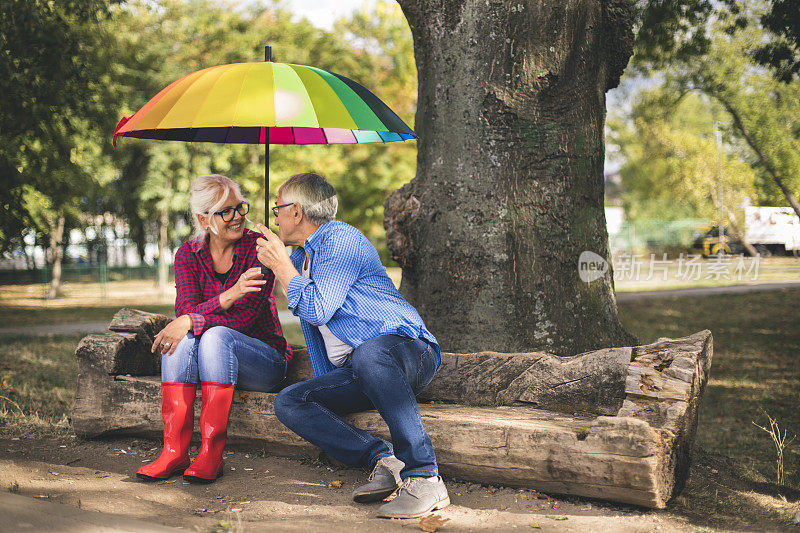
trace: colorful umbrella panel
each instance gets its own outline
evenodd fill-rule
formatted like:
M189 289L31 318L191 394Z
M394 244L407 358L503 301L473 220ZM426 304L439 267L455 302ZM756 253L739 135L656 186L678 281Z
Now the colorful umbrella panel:
M114 141L119 136L152 139L223 143L278 144L327 144L388 142L414 139L418 136L385 104L366 88L343 76L312 67L268 62L230 64L203 69L183 77L162 90L132 116L123 118L114 132Z

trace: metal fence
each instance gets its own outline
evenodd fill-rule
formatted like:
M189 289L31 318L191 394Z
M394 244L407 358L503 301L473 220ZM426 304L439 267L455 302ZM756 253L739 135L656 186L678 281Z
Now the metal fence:
M77 265L70 264L62 266L61 283L95 283L104 284L110 281L145 280L155 280L157 276L157 266L145 265L134 267L120 266L110 267L104 264L92 265ZM20 269L0 270L0 285L50 284L52 277L52 269L48 267L38 269ZM168 279L173 279L173 268L171 264Z
M617 233L609 235L609 242L612 253L673 252L690 250L697 232L710 223L707 219L685 219L676 221L656 220L633 221L627 220L623 222L620 229Z

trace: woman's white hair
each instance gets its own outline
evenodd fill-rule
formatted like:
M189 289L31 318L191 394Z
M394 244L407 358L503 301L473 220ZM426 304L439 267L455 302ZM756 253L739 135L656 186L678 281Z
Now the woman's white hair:
M283 203L299 203L311 223L318 226L335 219L338 207L338 201L335 189L322 175L309 172L294 175L281 185L278 191L282 198Z
M209 228L213 233L218 234L217 221L213 213L217 212L227 202L231 195L240 202L244 200L239 185L227 177L219 174L202 175L191 182L190 189L190 206L192 214L192 222L195 228L194 237L204 239L208 232L200 225L197 215L201 214L207 216L209 221Z

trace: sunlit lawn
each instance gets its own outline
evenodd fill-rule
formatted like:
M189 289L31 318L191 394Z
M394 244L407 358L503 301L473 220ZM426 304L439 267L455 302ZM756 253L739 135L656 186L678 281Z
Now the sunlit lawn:
M776 481L776 453L770 437L752 423L764 426L768 420L762 410L772 415L787 432L789 437L800 434L800 321L800 288L738 295L732 294L698 298L672 298L621 303L619 307L622 323L643 342L651 342L660 336L679 337L704 329L710 329L714 337L714 352L710 377L700 409L697 442L706 449L723 453L762 473L767 481ZM796 441L787 449L785 458L787 483L800 489L800 442Z

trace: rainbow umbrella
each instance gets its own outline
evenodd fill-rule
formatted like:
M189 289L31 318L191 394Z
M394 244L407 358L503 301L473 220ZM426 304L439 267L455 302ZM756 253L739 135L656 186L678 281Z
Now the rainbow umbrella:
M211 67L184 76L160 91L132 116L120 119L113 135L114 148L118 136L138 138L200 142L265 144L265 205L268 205L269 177L269 144L334 144L388 142L414 139L418 136L384 103L370 91L344 76L309 66L271 62L271 47L266 47L265 62L239 63Z

